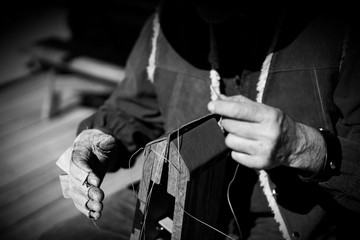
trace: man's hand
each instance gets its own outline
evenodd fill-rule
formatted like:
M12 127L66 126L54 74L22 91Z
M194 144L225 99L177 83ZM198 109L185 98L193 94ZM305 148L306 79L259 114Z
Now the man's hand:
M60 158L57 163L68 175L61 175L60 177L64 198L72 198L77 209L87 216L96 220L100 218L102 209L103 207L102 202L104 198L104 192L99 188L106 172L109 161L116 158L116 140L110 135L106 134L99 130L95 129L89 129L82 132L77 136L73 144Z
M317 130L305 125L295 122L280 110L276 108L255 102L245 97L238 95L239 96L229 97L222 96L220 100L213 101L208 104L209 111L223 116L222 125L227 134L225 141L226 145L232 150L232 158L241 164L250 168L259 169L269 169L277 166L282 165L298 168L310 172L316 172L320 167L326 153L324 141Z

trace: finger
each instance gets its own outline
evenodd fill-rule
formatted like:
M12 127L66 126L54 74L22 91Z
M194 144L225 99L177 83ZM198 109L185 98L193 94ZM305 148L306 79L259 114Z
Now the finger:
M240 95L229 96L221 95L221 98L219 99L224 100L232 101L243 102L253 102L252 100L244 96Z
M93 142L97 144L95 144L97 148L98 149L99 149L103 151L109 151L113 149L115 147L116 143L115 138L108 134L103 133L100 133L93 135Z
M225 139L225 144L231 149L235 151L243 153L249 155L256 155L258 147L258 145L259 145L257 141L251 140L244 138L239 137L233 134L228 134Z
M218 100L214 101L211 101L208 105L208 109L213 113L225 116L231 118L238 119L251 122L261 122L262 118L263 118L264 110L263 105L259 104L255 102L243 102L224 100Z
M97 176L94 172L90 172L87 177L87 180L86 181L93 186L98 187L100 187L101 181L100 177Z
M101 189L94 187L92 187L88 188L84 186L82 187L77 186L73 186L73 190L71 196L75 205L77 209L85 215L89 217L91 215L91 217L98 219L100 217L100 213L90 215L89 211L94 212L99 212L103 209L102 200L104 199L104 195Z
M87 179L88 175L93 171L91 166L89 165L91 157L96 157L92 154L91 149L91 147L87 146L88 144L87 145L79 142L75 142L73 145L73 150L70 165L70 175L77 179L79 182L84 183ZM97 184L96 178L92 178L93 183Z
M105 197L104 193L100 188L96 187L90 187L88 194L89 198L94 201L100 202L103 201L104 197Z
M103 151L107 151L111 150L115 147L116 143L116 141L114 137L101 131L102 130L94 129L88 129L83 131L76 137L75 142L89 147L93 149L94 150L97 148Z
M232 151L231 154L232 158L240 164L249 168L254 169L260 170L261 169L266 169L270 166L268 166L262 161L256 157L249 155L248 154L234 151Z
M91 145L92 149L93 152L101 163L103 163L108 159L111 152L115 150L116 142L115 138L112 136L108 134L106 134L99 130L95 129L94 129L86 133L91 134L88 138Z
M279 134L280 129L279 125L276 123L265 124L263 123L249 122L238 120L237 119L223 118L221 123L224 128L228 133L232 133L238 136L250 139L257 140L265 140L277 138L280 133Z
M87 131L83 131L76 139L73 145L72 159L72 163L78 168L76 171L77 174L81 174L81 180L86 180L82 177L88 173L96 171L96 176L90 177L89 183L95 186L100 186L102 177L99 176L105 173L106 166L103 164L108 157L109 153L99 148L99 146L106 149L107 143L111 147L113 147L115 143L115 140L112 136L105 134L98 130L89 130Z
M101 212L103 208L103 206L102 202L92 201L94 200L89 200L86 204L87 208L91 211L96 212Z
M221 122L222 125L226 132L231 133L240 137L246 138L249 139L257 139L261 136L263 135L263 131L259 124L258 123L250 122L246 122L238 120L236 120L228 118L223 118Z
M101 216L101 212L97 212L89 211L89 218L91 218L95 220L98 220Z

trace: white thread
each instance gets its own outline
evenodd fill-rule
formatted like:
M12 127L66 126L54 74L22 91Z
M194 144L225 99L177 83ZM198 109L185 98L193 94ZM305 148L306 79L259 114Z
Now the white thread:
M186 211L183 207L183 206L180 205L183 211L189 216L195 220L201 223L217 232L223 235L228 238L232 239L233 240L238 240L226 234L210 225L197 218Z
M128 162L129 164L128 163L128 168L131 169L131 163L134 156L140 151L144 149L142 146L141 148L140 148L135 152L132 154ZM134 185L134 181L132 177L132 174L130 174L131 181L133 193L137 198L137 193L136 193Z
M97 225L94 219L92 219L92 221L95 226L99 231L100 229L98 225Z
M156 65L156 57L157 45L157 41L160 31L160 27L158 14L155 14L153 21L153 29L152 46L151 53L148 62L147 70L148 78L152 84L154 81L154 76Z
M239 164L237 164L233 177L230 182L227 189L227 196L228 204L229 206L237 226L239 232L240 238L241 240L242 238L242 232L237 218L232 206L230 199L230 188L236 177L239 166Z
M212 69L210 72L210 77L211 81L210 88L211 99L212 101L221 99L220 93L221 95L220 88L220 80L221 80L220 76L217 71ZM222 116L221 116L218 122L218 124L222 132L225 132L221 122L222 120Z
M145 228L148 211L148 207L152 193L153 188L155 184L155 182L152 182L152 183L149 193L147 197L146 201L145 205L146 203L146 212L144 214L144 218L141 231L140 232L140 238L139 238L140 240L144 231L145 233ZM145 234L144 240L145 240L146 236Z
M210 71L210 76L211 84L210 86L211 100L215 100L219 99L220 93L221 95L220 88L220 81L221 79L219 74L216 70L212 69Z

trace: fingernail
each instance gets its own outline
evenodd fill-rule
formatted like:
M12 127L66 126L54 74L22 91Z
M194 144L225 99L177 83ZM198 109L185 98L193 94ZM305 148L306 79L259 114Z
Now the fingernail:
M207 107L210 112L213 112L215 107L213 102L212 101L208 103Z

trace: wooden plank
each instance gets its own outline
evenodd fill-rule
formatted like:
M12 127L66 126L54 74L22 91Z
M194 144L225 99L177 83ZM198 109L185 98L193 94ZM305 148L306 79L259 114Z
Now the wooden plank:
M1 186L41 166L41 165L58 158L67 147L70 146L75 138L75 133L80 120L89 115L93 111L89 110L86 110L78 112L77 111L63 119L59 119L56 125L52 126L50 121L47 122L47 127L37 133L36 131L42 128L42 124L37 125L33 130L29 129L24 132L24 138L22 139L23 134L19 133L9 137L9 143L5 145L5 139L0 139L4 144L0 153L0 173L2 173L0 184ZM21 139L18 144L16 144L17 139Z
M30 75L10 83L4 86L0 86L0 106L2 107L8 104L5 102L8 102L10 98L11 99L15 99L19 96L23 96L24 94L31 93L44 86L48 75L48 73L35 73L32 75Z
M70 52L43 45L34 45L28 49L29 53L41 64L45 66L51 67L58 70L69 72L86 77L90 80L100 82L104 85L115 85L120 82L124 79L125 75L124 67L100 60L85 56L79 56L68 61L64 61L64 60Z
M65 107L71 104L71 99L82 92L105 93L110 91L108 86L102 86L78 77L70 76L56 78L51 74L40 74L7 86L0 89L0 211L1 215L0 222L0 231L1 239L36 239L44 230L69 217L79 214L72 201L63 199L58 176L62 171L55 165L55 161L74 140L77 127L81 120L93 113L94 109L76 107L71 111L50 119L42 119L42 110L51 90L50 81L55 80L52 90L59 91L62 102L60 107ZM102 186L107 197L126 186L133 180L139 180L141 173L141 164L136 164L137 170L131 169L109 174L105 179Z
M38 114L37 119L40 120L40 114L43 103L45 99L44 90L39 89L39 91L33 92L30 94L26 94L19 96L15 99L8 99L3 106L0 107L0 129L6 129L8 125L14 122L22 122L30 115L34 113Z
M45 94L44 93L45 89L44 88L42 89L38 89L38 91L34 91L30 93L25 93L24 95L20 95L15 98L11 98L1 103L0 108L0 124L7 121L11 120L15 118L19 115L25 115L26 113L27 112L32 111L35 109L41 109L42 104L45 98Z
M66 149L72 142L74 138L74 134L65 131L60 136L60 134L56 137L45 139L44 138L44 142L37 143L33 143L33 145L27 146L22 149L18 151L6 151L0 154L0 160L1 158L0 167L0 187L22 176L47 163L52 161L62 154Z
M92 81L81 76L67 75L61 75L56 78L56 89L60 91L66 92L70 90L72 91L83 92L90 92L99 93L108 92L114 90L114 86L117 84L109 85L104 85L104 84Z
M0 137L4 139L10 135L16 132L20 132L24 129L30 127L35 124L39 123L41 114L41 112L39 108L38 110L31 112L24 117L15 119L14 120L0 126Z
M94 112L94 110L89 108L78 108L70 112L65 115L61 115L55 118L49 119L45 119L38 123L33 125L30 127L26 127L20 131L17 131L8 136L0 136L0 153L11 148L11 149L15 150L16 147L20 149L25 144L29 144L31 140L33 142L37 142L41 141L45 138L56 136L56 132L60 130L66 131L73 132L75 138L75 136L77 127L81 120L83 120Z
M1 223L0 230L4 229L16 223L22 219L25 218L43 207L59 198L62 198L61 191L58 180L58 178L53 179L44 186L39 186L41 187L35 189L29 193L24 195L19 199L10 203L6 204L0 208L2 218L7 220Z
M35 212L21 219L17 222L5 228L0 231L2 240L10 240L19 239L34 240L38 238L43 232L56 224L78 214L78 212L74 210L73 203L60 197L49 203L42 208Z
M25 127L27 127L39 121L41 117L41 109L45 96L45 81L41 74L37 76L32 76L28 79L23 79L6 87L0 89L0 136L6 136L16 131L21 131Z
M24 196L39 188L44 186L55 179L58 179L58 175L62 173L60 169L56 167L55 162L55 158L54 161L49 163L30 172L1 187L0 188L0 207L3 207L5 205L18 200Z
M1 100L0 107L0 114L1 114L0 118L2 121L6 120L4 114L8 112L14 111L18 111L24 106L36 106L36 103L40 103L37 107L41 107L41 104L44 99L46 92L47 88L45 80L43 84L44 85L39 86L35 89L28 89L24 88L25 92L16 92L11 96L8 97L2 101Z
M46 175L39 177L35 180L28 183L21 187L15 187L12 192L16 195L17 190L21 189L25 189L26 194L19 194L15 199L0 207L0 211L2 214L2 219L6 219L6 222L1 223L0 232L6 232L5 239L15 238L19 236L27 236L27 239L35 239L39 234L57 223L66 219L80 213L76 209L71 200L62 198L57 174L60 170L52 170L51 173L53 179L41 185L41 180L50 177ZM133 168L129 170L124 169L116 173L108 174L103 183L103 187L106 197L108 197L117 191L127 186L132 180L140 180L143 159L139 159L135 164ZM24 178L29 178L30 175L34 176L45 169L33 172ZM21 184L19 179L8 187L12 187L17 184ZM8 191L2 197L9 193L9 188ZM32 186L30 190L26 188ZM38 186L34 190L34 186ZM3 191L2 187L0 190Z

